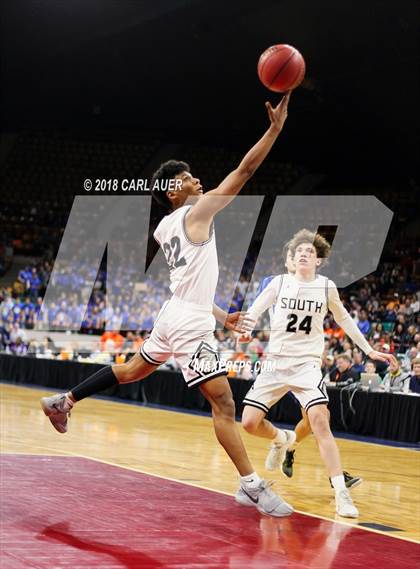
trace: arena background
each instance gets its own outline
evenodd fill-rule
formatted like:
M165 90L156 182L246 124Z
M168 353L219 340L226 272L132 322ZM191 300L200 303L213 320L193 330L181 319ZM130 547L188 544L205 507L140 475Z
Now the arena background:
M420 353L419 280L419 71L420 49L418 40L419 10L418 2L351 1L231 1L157 0L150 2L121 0L11 1L2 3L2 130L0 154L0 380L4 382L64 389L76 384L96 366L130 357L147 335L167 292L165 279L154 273L145 286L126 296L131 281L121 282L121 300L130 306L105 313L106 250L80 334L64 334L82 309L71 295L41 319L40 308L75 196L86 196L84 180L149 178L157 164L172 157L188 161L206 190L216 186L267 127L265 100L280 100L257 80L256 66L260 53L271 44L286 43L296 46L306 58L307 73L303 84L292 94L286 126L271 154L242 193L265 197L239 283L233 282L228 262L222 264L219 291L229 290L234 297L230 306L220 295L219 302L230 310L241 308L276 195L316 196L320 195L377 196L394 214L377 271L341 291L345 303L374 346L397 355L406 375L413 375L412 363ZM361 393L356 416L339 390L331 389L332 427L341 433L417 448L419 440L419 401L416 397L390 396ZM173 362L143 383L107 391L108 395L143 404L156 404L207 413L210 409L201 396L188 394ZM264 336L249 354L238 353L231 333L217 331L221 352L254 363L263 356ZM355 364L353 346L327 322L325 358L349 352ZM299 409L283 401L271 417L281 423L294 424L299 418ZM252 376L232 374L231 380L238 412ZM106 313L115 328L129 329L129 310L135 311L137 325L129 333L103 335ZM148 242L140 241L150 264L158 249L151 236L159 211L153 207ZM64 285L79 286L76 273L69 270ZM336 226L321 226L321 232L333 239ZM408 530L407 537L418 539L418 511L417 530ZM418 502L418 460L414 468ZM2 452L16 452L9 449L6 434ZM367 556L366 566L381 559ZM275 265L266 265L268 275ZM16 561L6 567L21 567Z

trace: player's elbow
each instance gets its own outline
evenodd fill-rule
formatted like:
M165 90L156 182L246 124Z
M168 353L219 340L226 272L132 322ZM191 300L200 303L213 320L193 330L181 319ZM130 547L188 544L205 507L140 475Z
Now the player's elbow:
M332 313L335 321L340 327L344 327L341 325L345 324L348 319L351 319L350 315L346 313L344 315L342 312L334 311Z
M250 179L255 174L256 168L257 167L254 167L250 164L246 164L238 166L237 171L236 170L239 179L244 183Z

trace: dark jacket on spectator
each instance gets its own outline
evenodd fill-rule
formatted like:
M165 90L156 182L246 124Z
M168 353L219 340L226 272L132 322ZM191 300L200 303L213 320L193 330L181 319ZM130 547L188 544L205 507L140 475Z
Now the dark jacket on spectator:
M409 387L410 392L416 393L420 393L420 376L416 376L414 374L411 378L410 382Z
M387 362L377 361L375 362L376 366L376 371L380 376L382 379L386 375L388 368L388 364Z
M354 370L352 366L351 367L342 373L341 373L337 370L336 380L336 384L338 387L348 385L352 383L354 383L360 380L360 374Z

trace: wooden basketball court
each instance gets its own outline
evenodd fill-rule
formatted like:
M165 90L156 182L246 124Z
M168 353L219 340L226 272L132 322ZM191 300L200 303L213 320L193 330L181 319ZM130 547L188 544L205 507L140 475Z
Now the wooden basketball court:
M299 512L288 518L273 520L236 504L232 497L238 486L236 471L215 439L210 418L202 416L96 399L83 400L73 411L68 434L61 435L54 430L40 409L38 399L50 391L1 384L1 410L2 491L8 499L8 510L3 516L5 568L32 567L219 567L319 567L323 569L343 565L343 555L346 551L346 567L356 567L363 557L364 567L378 567L382 562L398 567L415 567L419 555L420 523L419 505L420 455L416 450L338 439L344 468L363 477L365 482L351 492L361 516L355 521L336 518L332 492L314 440L309 437L296 452L295 473L291 480L264 470L267 442L242 433L251 458L261 476L276 480L276 490ZM141 531L134 525L140 520L151 536L146 545L126 542L126 533ZM35 548L30 563L14 548L18 534L20 542L42 546L43 556ZM83 510L99 512L104 500L107 506L99 517L82 515ZM120 548L113 549L114 529L120 537ZM188 518L195 528L192 536L185 527ZM85 562L70 554L75 551L85 553ZM19 517L10 519L18 502ZM60 559L60 548L68 558L69 564ZM42 503L36 500L39 490L43 497ZM171 547L177 560L170 561ZM161 520L158 526L152 524L154 518ZM208 541L197 538L205 533ZM45 509L45 499L52 507Z

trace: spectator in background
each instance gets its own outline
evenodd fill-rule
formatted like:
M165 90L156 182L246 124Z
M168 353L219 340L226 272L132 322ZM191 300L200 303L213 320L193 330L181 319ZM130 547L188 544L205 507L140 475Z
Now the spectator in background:
M133 331L128 331L125 338L123 346L123 352L127 354L132 354L137 353L144 341L143 337L132 332Z
M404 367L409 370L412 368L412 362L417 358L420 351L414 346L412 346L406 353L404 357Z
M36 267L32 267L31 273L29 277L29 290L31 299L35 301L38 296L38 293L42 285L42 283L41 279L38 274L37 271Z
M337 344L338 344L344 340L345 336L344 330L338 326L335 322L336 321L333 321L329 323L324 331L324 334L330 338L336 340Z
M412 364L412 368L413 372L409 383L409 391L412 393L420 393L420 358L417 358L413 360Z
M324 358L321 370L322 372L323 380L327 383L334 382L337 374L337 369L335 363L335 359L333 355L328 354Z
M348 385L356 382L360 380L360 376L357 372L352 369L352 359L346 354L340 354L336 359L336 363L338 371L335 381L337 386L340 387Z
M122 312L121 314L121 309L118 305L111 317L110 322L111 327L115 330L120 330L122 325L123 317Z
M10 352L14 355L26 355L26 354L28 350L28 346L27 344L23 342L22 338L18 336L14 342L11 342L9 348L10 348Z
M376 367L375 362L371 360L367 360L367 361L364 367L364 371L365 373L374 374L376 373Z
M121 352L123 348L124 342L124 338L119 332L115 331L107 331L102 334L100 339L101 351L106 352L114 353L115 352Z
M397 311L399 307L399 305L392 302L388 304L387 309L385 313L383 318L385 322L395 322L397 318Z
M410 380L410 373L401 371L401 366L399 361L395 358L395 362L391 362L389 366L389 370L385 376L381 387L384 391L393 393L400 392L408 392Z
M417 333L417 329L415 325L411 325L407 328L408 342L411 346L412 343L414 343L414 338Z
M353 345L352 343L347 340L346 339L343 343L343 353L347 353L350 357L352 357Z
M357 373L361 374L360 373L364 371L364 365L363 360L364 356L362 352L361 353L358 349L354 349L353 352L353 370Z
M361 332L366 336L370 333L371 325L368 319L368 315L366 311L367 310L361 310L359 314L359 320L357 324L358 327Z
M52 324L54 328L67 330L71 325L71 320L68 314L68 310L66 301L62 301L58 310L56 313Z
M376 367L376 371L381 377L382 378L384 377L386 373L388 368L388 364L387 363L378 361ZM390 348L389 344L378 342L374 344L374 348L378 351L388 353L390 352Z
M25 297L25 299L20 302L20 307L21 311L24 316L25 320L25 323L27 323L31 316L34 312L35 308L35 304L33 303L29 297Z
M21 287L21 293L29 290L30 286L31 271L29 267L25 267L19 271L17 279L18 283L20 283Z
M413 312L411 308L411 297L407 297L404 302L400 307L399 312L399 314L396 321L400 322L400 315L405 315L410 316Z
M419 312L420 310L420 301L418 296L413 296L412 299L410 306L411 312L413 314L415 314Z
M343 349L341 344L338 338L337 337L333 337L330 339L329 352L331 355L336 356L343 352Z
M371 335L372 339L376 342L380 340L382 336L383 332L383 326L381 322L376 322L372 327L371 331Z
M9 338L11 343L15 344L18 338L20 338L24 343L26 340L27 336L25 330L23 329L19 326L19 322L16 322L12 324L12 325L9 332Z
M135 352L134 347L135 338L135 334L131 331L128 331L124 340L123 346L122 349L123 353L130 354Z
M10 335L8 329L4 326L0 324L0 350L5 350L7 344L8 346L10 339Z
M393 335L393 341L397 352L400 353L405 351L408 347L408 345L406 341L406 336L404 324L400 323L398 323L394 330Z
M45 336L42 340L40 346L40 353L44 354L51 353L58 353L58 348L56 347L54 342L52 338L48 336Z

